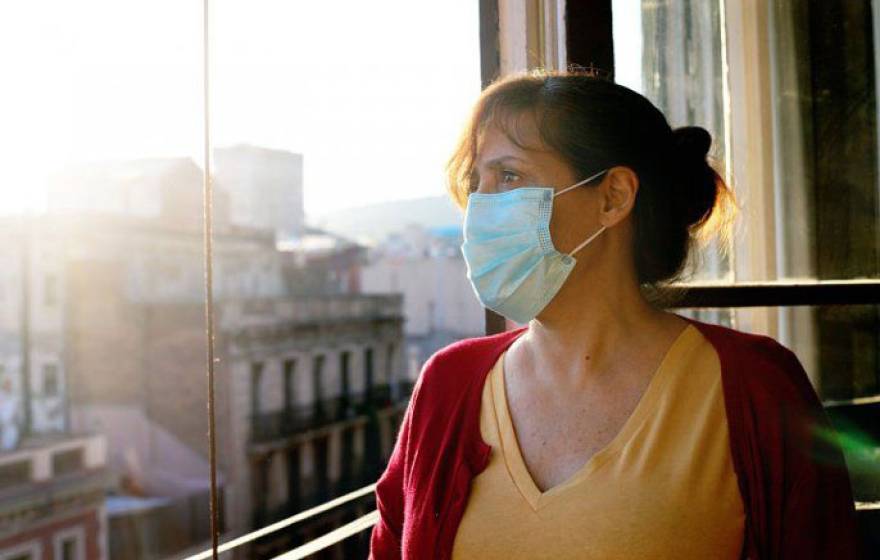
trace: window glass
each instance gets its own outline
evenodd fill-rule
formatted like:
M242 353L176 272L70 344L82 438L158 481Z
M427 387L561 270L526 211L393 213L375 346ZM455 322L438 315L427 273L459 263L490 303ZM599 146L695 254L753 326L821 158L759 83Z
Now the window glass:
M41 542L61 558L97 557L102 549L112 558L168 557L208 542L206 406L202 220L203 144L202 111L202 10L201 2L112 0L36 1L0 5L0 65L5 79L0 112L0 276L4 300L0 310L0 469L14 476L15 491L0 495L3 511L16 511L14 527L0 526L0 555L23 539ZM251 263L248 247L260 246L263 238L255 232L234 236L220 228L220 249L243 259L239 271L260 277L260 267Z
M235 536L376 481L391 451L412 383L428 355L456 339L483 334L483 313L467 281L459 251L461 215L444 194L444 165L480 87L477 3L466 1L423 3L402 0L346 3L219 0L212 3L211 109L216 219L238 230L269 231L272 243L237 253L232 241L217 246L218 310L218 386L226 411L218 420L227 528ZM255 557L271 557L371 511L376 506L369 496L279 534L260 539L247 552ZM243 265L244 258L264 261L264 292L244 298L239 277L260 269ZM366 557L369 530L336 546L340 557ZM252 364L260 362L259 387L251 386Z
M874 2L816 2L786 0L768 4L768 45L771 86L774 171L773 176L776 229L776 258L779 277L827 279L874 278L880 277L880 183L878 175L877 92L876 54L878 13ZM875 352L880 342L880 317L877 306L851 306L814 309L784 310L779 313L792 343L817 347L817 366L825 373L821 386L825 395L834 398L866 396L880 393L880 366Z
M875 420L878 403L873 400L852 401L853 393L877 395L880 391L877 372L880 367L880 352L874 341L877 327L852 322L852 317L880 312L880 306L806 306L782 310L797 311L799 320L808 324L817 324L817 317L836 321L837 331L816 329L811 337L801 336L784 345L794 352L821 401L838 435L838 443L844 453L856 501L869 502L880 500L880 473L876 467L880 451L880 430ZM737 309L733 316L739 317L756 309Z
M780 275L826 279L880 276L880 228L877 223L880 206L880 184L878 174L876 39L878 16L875 3L835 1L816 3L799 0L784 0L770 4L768 22L768 47L770 51L775 168L774 180L779 225L777 245Z
M680 0L629 2L620 0L613 3L616 80L648 96L669 118L671 125L697 124L712 132L715 143L710 154L724 162L741 208L728 259L717 244L698 256L695 280L755 281L798 279L814 280L876 278L880 272L878 152L875 54L877 13L870 2L812 2L794 0L766 3L763 8L750 4ZM771 335L789 346L816 348L817 367L825 371L820 388L828 397L839 398L876 394L880 369L870 349L878 346L880 322L875 306L747 309L734 311L694 310L693 315Z
M724 107L722 8L721 0L704 1L692 0L669 0L634 2L614 0L615 81L644 95L664 113L672 127L695 125L705 127L714 139L709 155L720 162L722 174L727 153ZM719 262L718 269L712 272L713 276L721 277L727 269Z
M78 560L79 558L77 551L77 540L70 538L72 539L66 539L62 542L61 549L61 560Z
M725 86L723 76L723 24L721 0L676 0L644 1L613 0L613 35L615 55L615 81L644 95L662 111L673 128L692 125L704 127L713 137L709 155L715 162L716 170L725 177L729 156L727 144L728 126L725 117ZM732 280L730 248L723 245L723 239L716 239L705 247L695 247L687 264L686 281L703 281ZM691 310L689 315L729 325L733 320L729 310Z

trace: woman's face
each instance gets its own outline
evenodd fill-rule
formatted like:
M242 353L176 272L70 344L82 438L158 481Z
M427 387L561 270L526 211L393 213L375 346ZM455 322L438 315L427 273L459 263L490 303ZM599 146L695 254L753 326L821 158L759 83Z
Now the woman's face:
M572 185L585 178L576 176L571 166L553 151L544 146L533 120L520 128L519 141L529 149L521 149L499 129L491 127L484 131L479 143L475 169L476 193L499 193L527 186L552 187L556 192ZM568 253L600 228L599 209L601 194L597 181L554 198L550 227L551 238L557 250ZM589 248L577 253L578 265Z

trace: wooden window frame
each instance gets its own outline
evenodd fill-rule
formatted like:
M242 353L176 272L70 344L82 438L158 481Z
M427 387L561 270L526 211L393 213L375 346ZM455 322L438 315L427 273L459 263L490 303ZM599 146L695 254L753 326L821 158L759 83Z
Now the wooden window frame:
M730 32L726 33L731 108L731 173L745 190L737 193L750 209L746 217L751 232L735 250L735 277L760 277L772 280L759 282L676 284L668 288L676 294L674 308L687 309L714 308L739 308L752 310L748 330L776 336L779 309L793 306L880 305L880 280L787 281L777 279L774 249L776 245L775 205L773 186L773 131L764 124L770 119L771 98L769 56L767 45L767 0L755 2L725 2L724 22ZM484 88L500 76L537 67L562 68L568 64L591 65L614 72L611 0L584 0L566 3L562 0L480 0L481 83ZM495 334L508 328L504 318L487 309L485 334ZM535 38L552 38L566 47L552 50ZM565 17L545 17L549 14L561 15Z

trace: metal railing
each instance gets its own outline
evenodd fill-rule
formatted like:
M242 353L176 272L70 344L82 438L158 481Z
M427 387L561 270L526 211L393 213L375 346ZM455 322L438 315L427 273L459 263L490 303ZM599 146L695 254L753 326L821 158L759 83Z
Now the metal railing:
M700 284L672 287L677 293L673 307L680 309L768 307L802 305L867 305L880 304L880 281L866 280L856 281L751 283L740 285ZM291 516L220 546L219 551L223 552L290 526L338 506L369 495L375 488L374 483L340 497ZM285 560L306 557L372 527L378 519L378 512L372 512L275 558ZM830 401L825 403L832 417L849 414L860 421L867 424L880 406L880 396L841 401ZM880 502L856 502L855 506L863 523L880 516ZM210 557L210 550L190 558L196 560Z
M231 540L216 547L216 553L224 553L246 544L251 543L260 538L290 527L295 524L337 507L373 493L376 487L374 483L315 507L305 510L290 517ZM212 557L213 550L209 549L186 558L186 560L204 560ZM322 547L311 550L310 554L339 542L346 537L322 540ZM372 526L378 518L376 514L367 528ZM367 527L361 527L359 531ZM337 536L343 533L339 532Z
M387 383L373 387L369 392L360 392L320 401L310 405L294 407L259 413L251 415L251 442L261 443L298 434L366 414L371 407L384 407L391 404L391 387Z

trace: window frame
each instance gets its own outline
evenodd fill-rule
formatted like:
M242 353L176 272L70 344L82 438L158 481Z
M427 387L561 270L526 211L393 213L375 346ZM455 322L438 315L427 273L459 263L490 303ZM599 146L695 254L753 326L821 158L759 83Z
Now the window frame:
M86 537L84 528L80 526L66 528L56 532L53 536L53 558L56 560L62 560L63 545L65 541L72 537L75 541L76 551L77 556L76 560L86 560Z
M728 76L730 124L728 128L730 176L737 177L738 197L750 211L745 217L749 220L750 235L734 246L734 277L769 278L765 281L734 282L721 284L683 283L669 286L678 301L675 308L750 308L748 330L779 337L779 314L792 306L859 305L880 304L880 279L854 279L799 281L778 279L775 254L777 230L774 191L774 159L773 129L763 124L772 120L772 92L770 76L770 52L767 28L769 16L765 2L723 2L723 10ZM614 72L611 0L585 0L567 3L562 0L480 0L482 83L484 89L502 74L539 67L560 68L564 65L532 42L516 40L516 35L535 26L544 26L537 36L562 37L567 47L557 55L566 56L566 64L593 65ZM485 334L496 334L509 328L503 317L486 309ZM557 11L564 4L565 19L538 18L551 3ZM522 23L504 14L517 9L533 20Z
M479 0L481 80L484 89L501 74L536 67L561 68L573 63L614 71L611 0L583 0L576 2L561 0ZM735 160L733 174L745 174L742 184L757 185L747 195L764 202L754 226L757 231L738 252L740 264L734 271L751 271L750 275L776 279L774 256L768 247L776 247L772 189L759 190L773 183L773 138L762 124L770 101L769 58L756 49L766 28L765 2L740 3L724 1L728 62L732 66L730 99L733 104L730 112L740 111L732 123L731 157ZM777 311L784 306L869 305L880 303L880 279L842 280L809 282L771 281L716 284L679 284L671 287L677 294L676 308L761 308L764 314L750 327L774 334ZM211 189L207 164L204 181L206 216L205 236L208 297L206 316L210 347L213 327L211 305ZM507 330L504 317L486 309L486 335ZM224 551L255 538L254 534L278 529L296 522L295 516L222 546ZM216 522L212 521L213 548L192 558L207 558L210 552L216 558L219 546ZM207 100L208 82L206 71L205 86L206 105L205 126L206 162L210 153ZM363 523L356 531L371 527L376 521L378 513L374 511L353 523ZM342 527L323 537L331 540L312 551L334 544L352 532L337 537L336 532L348 530ZM213 391L212 352L209 348L208 359L209 392ZM207 64L207 0L205 6L205 67ZM216 514L216 490L212 480L212 516ZM216 465L212 442L211 455L212 479ZM754 145L749 132L760 133ZM359 497L372 489L368 487L357 491ZM759 111L752 111L752 103L758 104ZM729 32L732 24L740 33ZM213 440L213 419L211 415L211 436ZM750 155L758 158L758 162L750 161Z

